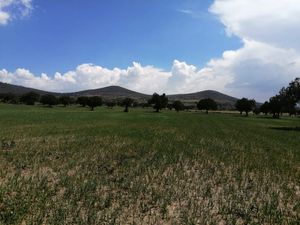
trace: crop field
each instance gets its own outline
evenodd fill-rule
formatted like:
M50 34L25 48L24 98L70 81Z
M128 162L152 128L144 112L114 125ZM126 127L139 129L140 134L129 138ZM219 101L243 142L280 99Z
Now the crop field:
M284 117L278 120L262 116L251 116L247 118L238 114L187 112L164 111L155 114L151 109L130 109L129 113L122 112L122 108L109 109L104 107L98 108L93 112L86 108L74 106L49 108L40 106L0 105L0 224L186 224L300 224L300 118Z

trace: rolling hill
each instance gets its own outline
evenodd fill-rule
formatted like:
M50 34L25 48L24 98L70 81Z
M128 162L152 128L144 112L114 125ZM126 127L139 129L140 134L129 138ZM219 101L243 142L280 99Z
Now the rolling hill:
M39 93L41 95L50 93L59 96L64 94L69 95L74 97L83 96L100 96L106 99L119 99L128 97L135 99L139 101L145 101L150 98L150 95L145 94L133 91L122 87L116 86L112 86L96 89L86 90L77 92L65 93L59 93L49 92L31 88L15 85L0 82L0 93L13 93L19 95L32 91ZM180 100L183 102L192 104L201 99L205 98L209 98L213 99L220 105L226 108L232 108L234 105L237 99L219 92L211 90L205 90L207 91L202 91L194 93L182 94L168 95L169 100L173 101L176 100Z
M0 94L7 93L12 93L17 95L21 95L25 93L31 92L35 92L41 95L49 93L52 93L50 92L44 91L32 88L25 87L16 85L8 84L9 83L4 83L0 82Z
M193 103L198 101L201 99L210 98L214 100L220 105L224 108L233 108L237 100L237 98L215 91L211 90L206 90L204 91L200 91L200 92L184 94L170 95L168 96L170 100L179 100L186 103Z
M71 96L77 97L80 96L100 96L106 99L127 98L125 97L136 99L147 99L151 96L148 95L133 91L130 90L119 86L108 86L110 87L106 87L97 89L86 90L77 92L69 93L67 93Z

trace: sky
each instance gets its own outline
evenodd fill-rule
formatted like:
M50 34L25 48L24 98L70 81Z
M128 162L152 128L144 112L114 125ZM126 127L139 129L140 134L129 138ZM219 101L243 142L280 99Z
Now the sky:
M299 0L185 0L125 0L121 1L113 0L0 0L0 81L50 91L67 92L98 88L113 85L117 85L137 91L150 94L154 92L171 94L178 93L188 93L206 90L216 90L237 97L253 98L262 102L277 93L282 86L286 86L293 79L300 76L300 4Z

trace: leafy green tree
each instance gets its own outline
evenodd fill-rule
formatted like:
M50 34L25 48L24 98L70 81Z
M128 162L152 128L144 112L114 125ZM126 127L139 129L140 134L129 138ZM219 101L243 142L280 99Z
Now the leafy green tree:
M185 107L183 103L181 101L177 100L178 101L174 101L172 105L173 107L177 112L182 111L186 108Z
M217 104L213 99L208 98L200 100L197 104L197 108L200 110L206 110L207 115L208 114L208 110L217 110Z
M140 103L140 105L142 108L146 108L150 107L150 104L147 102L144 102Z
M36 101L37 102L39 101L40 95L38 93L34 92L29 92L24 94L23 94L20 99L21 102L27 105L34 105Z
M161 109L166 108L166 107L168 103L168 99L165 94L160 95L156 93L154 93L152 97L148 102L150 104L151 104L156 111L157 112L159 112Z
M259 115L261 113L260 108L261 107L255 107L253 111L253 112L255 115Z
M279 118L281 113L289 113L290 116L297 113L296 105L299 103L300 99L300 78L296 78L294 81L290 82L288 86L287 87L283 87L276 96L270 98L269 102L265 102L264 105L261 106L261 110L266 114L268 112L272 113L274 119L275 118Z
M59 99L59 103L63 105L64 105L65 108L67 105L71 105L74 101L70 96L64 95L62 96L60 96Z
M89 97L87 103L87 104L91 109L91 111L93 111L95 107L101 106L102 104L102 98L98 96L92 96L94 97Z
M282 97L281 99L280 95L276 95L276 96L270 98L269 103L269 109L273 116L273 118L279 118L280 116L280 115L282 108Z
M44 105L49 105L47 106L51 107L58 104L59 102L60 101L56 98L57 97L51 94L45 94L47 95L43 95L40 100L40 102Z
M124 112L128 112L130 110L128 110L131 105L132 107L132 105L134 102L134 100L130 98L126 98L122 101L122 105L125 107Z
M294 114L296 114L296 105L298 100L297 99L296 91L293 90L294 86L293 81L288 88L282 88L279 93L280 101L282 105L281 113L289 113L290 116Z
M299 102L300 100L300 78L296 78L295 80L288 84L290 85L286 88L286 90L287 94L297 102Z
M256 104L255 100L250 100L246 98L241 98L243 99L238 100L235 105L236 109L242 114L244 111L246 114L247 117L248 115L248 113L254 109L256 105Z
M109 101L106 101L105 104L108 108L113 109L114 106L116 106L116 102L113 100Z
M19 102L19 96L15 95L17 94L9 93L3 93L2 95L1 93L0 99L2 102L7 103L14 104L18 104Z
M89 98L85 96L81 96L77 98L76 103L82 106L82 107L86 107L88 104L88 100Z
M260 106L260 111L266 115L270 112L269 102L267 101Z

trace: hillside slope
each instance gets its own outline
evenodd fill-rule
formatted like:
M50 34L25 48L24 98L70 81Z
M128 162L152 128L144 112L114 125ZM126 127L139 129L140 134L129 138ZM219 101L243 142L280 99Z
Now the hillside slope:
M52 93L50 92L44 91L32 88L29 88L17 85L7 84L9 83L4 83L0 82L0 94L3 93L11 93L19 95L21 95L32 91L37 93L41 95L49 93ZM56 94L55 92L54 94Z
M132 91L128 89L118 86L110 86L108 87L101 88L97 89L87 90L76 92L70 93L68 94L75 97L80 96L100 96L107 99L124 98L142 99L146 99L150 97L149 95L143 94L138 92Z
M152 96L145 94L137 92L118 86L112 86L96 89L86 90L77 92L65 93L59 93L49 92L31 88L15 85L0 82L0 93L12 93L20 95L32 91L36 92L41 95L49 93L59 96L63 94L69 95L74 97L83 96L100 96L106 99L113 99L132 98L139 101L145 101ZM182 102L193 104L198 101L205 98L209 98L213 99L220 105L225 108L233 108L234 105L237 99L233 97L226 95L216 91L210 90L202 91L194 93L184 94L167 95L170 101L179 100L184 101Z
M220 107L220 108L227 109L234 109L234 106L237 100L237 98L215 91L211 90L204 90L206 91L195 92L197 93L182 94L170 95L168 96L170 100L179 100L186 103L194 103L202 99L209 98L210 98L216 101Z

